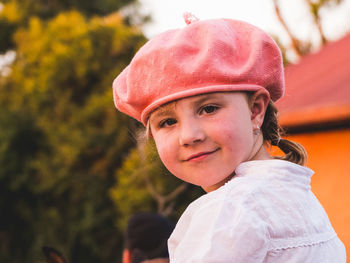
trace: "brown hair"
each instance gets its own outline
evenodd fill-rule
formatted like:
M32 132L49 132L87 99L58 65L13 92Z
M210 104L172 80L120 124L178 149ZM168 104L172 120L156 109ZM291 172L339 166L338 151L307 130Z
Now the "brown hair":
M279 157L275 157L276 159L280 159L292 162L301 165L305 165L307 158L307 154L303 146L295 142L290 141L286 139L281 138L285 133L281 126L278 124L277 115L278 110L272 101L270 101L266 111L264 121L261 128L263 136L265 143L272 145L272 146L276 146L283 151L286 155Z

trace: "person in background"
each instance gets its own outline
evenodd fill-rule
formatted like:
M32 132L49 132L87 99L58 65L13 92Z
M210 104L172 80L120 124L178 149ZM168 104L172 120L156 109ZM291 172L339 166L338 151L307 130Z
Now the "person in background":
M169 258L167 241L175 226L173 222L160 214L148 212L139 212L130 217L125 233L125 247L123 253L123 263L169 263Z

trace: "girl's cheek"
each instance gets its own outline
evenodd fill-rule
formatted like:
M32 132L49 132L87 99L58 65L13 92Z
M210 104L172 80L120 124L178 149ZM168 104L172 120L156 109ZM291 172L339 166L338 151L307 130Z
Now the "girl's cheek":
M159 140L157 141L156 139L156 147L158 154L160 157L163 163L164 163L164 160L166 156L166 148L167 148L163 142L161 141L163 140Z
M164 143L162 146L158 147L157 148L158 154L162 162L169 171L172 171L173 166L174 168L175 160L176 160L174 150L169 150L174 148L169 145L169 144Z

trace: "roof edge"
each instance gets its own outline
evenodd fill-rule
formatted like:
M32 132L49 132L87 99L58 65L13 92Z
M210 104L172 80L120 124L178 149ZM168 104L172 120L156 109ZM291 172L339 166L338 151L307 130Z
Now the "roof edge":
M295 111L289 112L284 112L280 114L279 118L279 122L282 127L287 127L291 129L306 127L313 127L317 126L322 127L322 125L328 125L337 124L337 126L344 124L350 123L350 105L334 105L326 108L322 107L317 107Z

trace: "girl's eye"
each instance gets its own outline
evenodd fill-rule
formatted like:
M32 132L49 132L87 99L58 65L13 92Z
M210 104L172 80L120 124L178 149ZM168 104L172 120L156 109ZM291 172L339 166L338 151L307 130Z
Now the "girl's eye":
M219 107L214 105L207 105L205 106L200 109L200 113L210 114L211 113L215 112Z
M160 122L159 126L162 128L163 127L168 127L173 125L178 122L176 120L176 119L169 118L167 119L166 119Z

